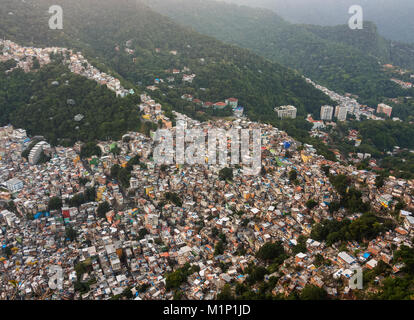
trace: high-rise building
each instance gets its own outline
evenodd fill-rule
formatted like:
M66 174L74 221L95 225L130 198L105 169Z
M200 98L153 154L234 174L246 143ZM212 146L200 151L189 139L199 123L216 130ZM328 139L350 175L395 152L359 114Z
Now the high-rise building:
M347 117L348 110L346 106L337 106L335 112L336 118L337 116L338 121L345 121Z
M380 104L378 104L377 111L375 112L380 113L386 114L389 117L391 117L392 109L392 107L384 104L382 103Z
M354 104L353 107L353 113L355 114L359 114L360 112L360 105L358 104Z
M288 118L295 119L296 117L297 112L297 108L291 105L287 105L285 106L276 107L275 106L274 111L277 112L279 118L283 119Z
M31 150L29 154L28 160L30 164L36 164L39 160L40 156L44 149L49 149L50 147L50 146L46 141L42 141L38 143L31 149Z
M326 105L321 107L321 116L320 114L321 120L328 120L328 121L332 120L332 119L334 108L333 106Z

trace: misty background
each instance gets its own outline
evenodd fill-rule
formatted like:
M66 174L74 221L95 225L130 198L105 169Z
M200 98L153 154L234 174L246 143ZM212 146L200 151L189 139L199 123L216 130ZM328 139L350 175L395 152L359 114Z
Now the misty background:
M289 21L296 23L324 25L330 25L347 24L351 15L348 12L349 7L353 5L360 5L364 11L364 19L375 22L377 24L380 34L392 40L396 40L408 42L414 42L414 0L220 0L223 1L243 5L270 9Z

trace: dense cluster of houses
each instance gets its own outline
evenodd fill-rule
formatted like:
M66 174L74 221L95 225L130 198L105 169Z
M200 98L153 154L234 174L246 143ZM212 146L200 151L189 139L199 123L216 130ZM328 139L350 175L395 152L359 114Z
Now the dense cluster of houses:
M9 126L0 129L0 181L4 181L0 198L5 203L11 200L15 203L15 211L3 210L0 215L2 245L12 249L12 255L2 255L1 299L11 297L66 299L107 299L121 294L130 287L135 299L171 299L174 293L166 288L166 275L187 263L200 267L180 286L184 295L191 299L214 299L225 283L244 282L249 264L261 264L254 255L265 242L281 241L286 251L290 252L301 234L309 237L313 223L326 219L344 219L346 212L341 210L331 216L327 205L339 197L321 169L321 165L329 165L332 174L346 174L367 187L364 198L378 208L392 208L393 197L402 198L412 210L414 204L412 195L413 181L390 178L380 190L375 187L375 174L326 160L310 145L300 145L283 132L269 125L251 122L247 119L209 121L202 123L176 113L177 121L189 128L237 128L262 129L262 166L265 172L258 176L246 176L238 166L233 167L233 182L219 180L220 165L156 165L152 158L154 144L153 140L139 133L129 132L119 141L103 141L99 143L103 155L82 161L79 157L80 144L70 148L56 147L50 151L51 161L40 165L32 165L20 156L31 140L24 132ZM332 296L345 296L349 291L346 282L356 264L371 270L380 259L389 262L392 257L391 247L409 243L414 230L414 219L409 211L401 211L403 222L397 229L388 231L364 247L356 243L348 243L346 251L309 238L306 243L307 250L288 258L277 273L281 277L272 292L287 294L293 290L300 290L309 283L325 288ZM48 211L47 203L55 195L67 201L88 187L97 190L96 200L76 207L68 207L67 202L62 209ZM110 168L116 164L125 167L130 159L138 154L141 162L132 167L129 189L122 190L115 179L110 177ZM62 266L64 276L63 289L51 290L48 284L52 265ZM149 96L143 94L141 108L150 114L158 109ZM213 229L225 235L227 244L221 254L214 254L218 240ZM112 206L103 218L97 214L98 204L107 200ZM181 198L182 206L165 199L165 192L173 192ZM318 253L331 263L316 267L314 261ZM69 227L77 231L76 241L69 241L66 232ZM294 184L289 179L290 170L297 170L299 184ZM317 206L310 211L305 203L311 199L317 202ZM74 290L80 283L87 284L87 291ZM76 272L78 264L86 265L86 272ZM117 153L110 152L115 144L121 150ZM393 266L397 273L400 266Z
M200 122L174 111L177 125L206 132L212 128L261 130L261 174L245 175L241 165L231 165L232 181L220 179L221 165L203 164L156 164L153 158L154 140L138 132L127 132L120 141L101 141L97 144L103 154L85 159L80 159L81 144L77 143L72 148L47 146L44 150L51 159L42 165L22 158L22 152L33 142L24 130L7 126L0 129L0 237L2 245L0 259L0 299L108 299L123 295L126 289L130 290L134 299L173 299L174 292L166 287L166 275L189 264L197 267L179 287L187 299L214 299L225 284L244 283L249 266L263 263L256 258L256 253L265 243L280 241L289 256L273 276L280 278L271 292L286 295L311 283L324 289L332 296L346 298L350 291L348 281L356 267L372 270L380 260L393 264L393 272L398 273L402 266L392 262L393 251L403 244L410 246L414 231L414 181L389 177L381 188L377 188L375 173L328 160L318 154L313 146L297 142L284 132L270 125L253 122L246 118ZM331 214L328 205L340 198L322 168L326 164L333 175L342 174L352 177L357 188L363 190L362 200L385 216L395 207L395 198L403 199L407 207L399 212L401 222L395 230L389 230L368 243L349 242L339 248L310 238L313 224L328 219L358 219L360 213L349 216L343 208ZM178 130L164 114L161 106L146 94L142 94L139 109L144 119L156 123L161 122L174 133ZM115 90L122 90L115 78L108 82L77 52L67 60L72 71L100 81ZM130 167L129 188L122 187L116 177L110 175L115 164L124 169L136 155L140 159ZM50 288L51 272L58 265L63 271L62 288ZM334 98L353 112L360 108L355 100L326 91ZM92 189L97 193L95 199L73 205L73 198ZM306 250L293 255L292 250L298 243L300 235L307 237ZM49 208L49 202L54 196L63 199L63 207ZM226 241L222 251L215 250L222 239L217 234L224 235ZM238 100L231 98L222 103L237 108ZM102 214L98 210L105 200L111 207ZM358 132L349 132L349 138L357 140ZM293 169L298 174L294 182L289 176ZM25 56L27 51L16 48L15 53ZM317 204L311 209L306 205L311 199ZM167 197L167 193L179 198L179 203ZM322 255L324 263L315 263ZM190 95L182 97L196 102ZM47 62L39 56L40 63Z
M386 64L382 66L385 71L389 71L399 76L403 76L409 74L410 74L410 79L414 79L414 75L408 70L403 69L392 65L390 64ZM409 89L413 87L413 85L411 82L405 81L393 77L389 80L397 84L403 88L404 89Z
M386 114L391 118L392 107L387 106L386 111L381 107L385 104L379 104L377 110L376 110L365 105L358 103L357 99L350 94L341 95L327 88L315 83L310 79L306 78L306 81L311 84L317 89L324 93L337 103L337 105L334 110L327 112L333 106L321 106L321 119L324 120L331 121L335 116L339 121L343 121L347 120L348 114L353 115L357 121L361 120L361 116L363 116L367 119L374 120L384 120L384 118L379 116L382 114ZM392 119L396 121L400 119L396 118Z
M5 72L8 73L12 71L16 68L20 68L27 72L31 71L33 64L33 60L35 57L38 61L40 66L50 63L50 54L59 52L59 48L43 48L23 47L9 40L0 39L0 47L2 48L0 58L0 62L4 62L12 59L17 62L17 66Z
M106 85L111 90L115 92L118 96L123 97L130 94L134 94L134 89L126 90L121 84L119 79L100 71L89 63L82 55L81 53L65 48L53 47L45 48L23 47L9 40L0 40L0 44L3 48L0 57L0 61L2 62L13 59L17 62L17 66L5 72L7 73L16 68L20 68L27 72L31 71L33 68L33 63L34 59L37 59L40 67L51 62L50 54L61 54L64 59L64 63L67 64L70 71L95 81L102 85Z
M404 89L409 89L413 87L413 84L410 82L403 81L398 79L392 78L390 80L395 83L399 85Z
M168 129L172 127L172 120L165 116L164 112L162 110L162 106L154 100L148 95L144 93L140 95L141 103L139 106L139 109L142 114L142 119L145 121L149 121L155 123L161 121L163 126Z

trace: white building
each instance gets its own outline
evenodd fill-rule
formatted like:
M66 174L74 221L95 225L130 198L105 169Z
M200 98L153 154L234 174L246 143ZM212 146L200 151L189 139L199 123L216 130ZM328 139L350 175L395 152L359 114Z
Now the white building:
M7 181L6 180L6 185L7 189L11 192L17 192L21 190L22 190L24 185L22 181L16 178L14 178Z
M414 229L414 217L410 216L406 216L405 218L404 225L408 230L410 230Z
M296 117L297 112L297 108L291 105L287 105L285 106L275 107L274 110L278 114L279 118L283 119L288 118L295 119Z
M340 252L338 255L338 256L341 260L349 265L351 265L355 263L356 261L357 260L348 254L349 253L344 252Z
M34 146L30 152L29 155L28 159L30 164L36 164L39 160L40 156L44 149L46 149L50 148L50 146L47 142L43 141L41 141Z
M338 121L345 121L347 117L348 110L346 106L337 106L335 112L335 116L337 117Z
M332 119L334 108L333 106L326 105L321 107L321 116L320 114L321 120L324 120L331 121Z
M13 134L14 138L19 139L23 139L27 137L27 135L26 130L22 129L17 129L13 131Z
M3 218L9 227L12 227L18 225L20 221L14 213L7 210L5 210L0 213Z

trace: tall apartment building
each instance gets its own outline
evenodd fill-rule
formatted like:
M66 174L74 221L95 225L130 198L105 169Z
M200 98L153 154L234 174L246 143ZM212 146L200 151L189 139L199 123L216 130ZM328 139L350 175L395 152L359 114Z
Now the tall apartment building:
M320 113L321 120L328 120L328 121L332 120L332 119L334 108L333 106L326 105L321 107L321 115Z
M359 114L360 112L360 106L359 104L355 104L354 103L352 112L355 114Z
M46 149L50 148L50 146L47 142L43 141L42 141L38 143L32 148L32 149L29 154L28 160L31 165L36 164L39 160L41 154L44 149Z
M347 117L348 110L346 106L337 106L335 112L335 116L337 117L338 121L345 121Z
M383 103L379 104L378 104L376 113L381 113L385 114L389 117L391 117L392 109L392 107L384 104Z
M296 117L297 112L297 108L291 105L287 105L285 106L276 107L275 106L274 111L277 112L279 118L284 119L288 118L295 119Z

